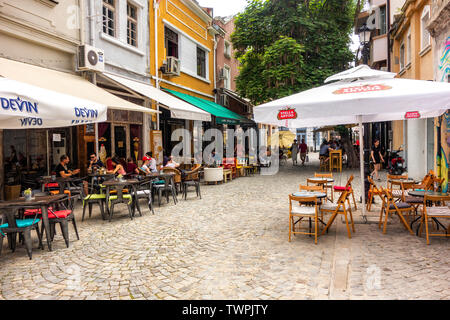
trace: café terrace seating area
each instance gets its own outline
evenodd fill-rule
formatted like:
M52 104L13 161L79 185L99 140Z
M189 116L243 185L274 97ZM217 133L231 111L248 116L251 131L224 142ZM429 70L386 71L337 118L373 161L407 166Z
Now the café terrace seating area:
M67 248L74 239L69 239L69 227L73 228L79 240L77 220L73 211L78 207L82 210L81 221L97 216L106 222L124 217L123 212L127 213L128 218L132 220L141 217L145 214L154 214L163 205L175 205L181 200L201 200L201 184L214 184L230 182L239 177L248 177L259 172L260 168L268 165L251 161L247 158L224 158L222 162L215 160L212 166L197 164L181 164L179 168L165 167L159 171L148 174L139 169L139 174L116 175L108 173L104 168L97 168L84 177L61 178L54 175L35 177L27 182L37 187L29 194L23 191L12 199L0 202L0 255L4 239L8 240L8 248L14 252L18 244L23 244L30 259L32 259L32 232L38 239L38 250L46 247L50 252L56 234L61 233Z
M440 190L442 179L437 178L432 170L420 180L409 179L407 174L401 175L387 175L387 186L377 185L372 178L368 175L369 188L366 209L370 214L372 212L374 199L378 199L380 204L379 210L378 229L384 234L389 233L388 224L399 222L407 232L414 236L421 236L425 232L426 244L431 244L431 237L450 237L450 195ZM317 244L320 237L326 236L328 230L336 221L338 216L342 216L350 240L357 231L354 221L354 216L357 206L352 185L353 178L352 174L344 186L338 186L334 185L333 173L316 173L313 177L307 178L305 182L299 185L299 191L289 195L289 241L293 241L293 235L299 234L303 235L314 236L314 243ZM398 219L393 219L395 215Z

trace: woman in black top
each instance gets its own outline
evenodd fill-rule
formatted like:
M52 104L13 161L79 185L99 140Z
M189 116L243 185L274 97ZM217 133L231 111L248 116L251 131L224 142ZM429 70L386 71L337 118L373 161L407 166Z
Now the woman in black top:
M382 181L379 177L378 172L380 171L381 163L382 162L384 162L384 160L381 153L380 143L378 139L376 139L372 148L371 153L371 159L373 160L374 164L374 170L371 174L372 179L373 178L375 174L377 181Z

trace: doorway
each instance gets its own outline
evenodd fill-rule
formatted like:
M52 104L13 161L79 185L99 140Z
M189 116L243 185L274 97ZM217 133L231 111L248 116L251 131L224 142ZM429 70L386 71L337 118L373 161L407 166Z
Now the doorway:
M115 153L119 158L123 158L126 159L127 157L127 148L126 150L127 142L126 127L124 126L115 125L114 128L114 139Z

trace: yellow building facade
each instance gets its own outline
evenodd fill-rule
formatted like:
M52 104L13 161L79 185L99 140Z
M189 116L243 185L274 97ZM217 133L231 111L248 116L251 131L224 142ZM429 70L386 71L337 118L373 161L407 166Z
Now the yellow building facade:
M191 0L161 0L151 2L149 6L150 44L151 73L153 77L155 85L199 97L206 100L214 101L214 33L211 27L212 17L207 11ZM161 72L161 68L167 61L167 57L174 57L180 60L180 75L168 75Z
M392 50L391 60L392 72L397 73L399 78L422 80L434 80L434 58L433 45L427 27L431 18L431 0L407 0L403 6L400 14L395 16L394 24L391 32ZM401 145L405 145L408 169L408 173L412 176L423 177L428 170L435 169L436 141L435 126L435 119L412 119L414 120L393 121L393 148L398 149Z

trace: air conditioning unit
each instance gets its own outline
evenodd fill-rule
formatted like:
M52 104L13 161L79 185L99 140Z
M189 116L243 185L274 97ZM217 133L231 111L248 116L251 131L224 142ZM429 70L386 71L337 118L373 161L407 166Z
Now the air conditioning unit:
M177 58L172 56L168 56L166 62L161 69L164 74L169 75L174 75L179 76L180 74L180 60Z
M229 99L227 95L223 94L222 95L221 94L219 98L220 100L220 104L223 106L228 107L229 105Z
M228 78L228 73L226 69L225 68L221 68L223 69L220 69L219 76L219 80L227 80Z
M79 46L78 57L78 70L87 70L98 71L103 72L105 63L104 54L103 50L87 45Z

